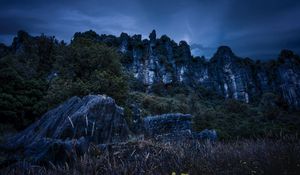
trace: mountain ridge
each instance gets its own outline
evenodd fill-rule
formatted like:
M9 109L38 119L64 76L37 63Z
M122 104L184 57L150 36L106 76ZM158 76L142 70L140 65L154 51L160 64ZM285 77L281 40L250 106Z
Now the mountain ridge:
M143 40L144 51L133 42L139 42L142 40L136 40L135 36L132 37L133 41L128 40L128 37L120 37L121 41L119 49L123 53L131 55L132 60L128 62L128 68L134 75L134 77L138 79L151 90L152 85L158 83L168 84L177 82L189 85L203 86L207 88L212 89L219 94L227 98L233 98L248 103L253 100L256 96L260 96L264 93L271 92L278 94L291 106L296 108L300 108L300 61L299 56L295 55L292 51L287 50L283 50L275 64L270 66L266 64L254 61L248 58L240 58L234 54L230 47L226 46L220 46L212 58L208 61L202 58L192 57L190 47L185 41L181 41L178 45L164 35L157 40L154 29L149 36L150 40ZM134 43L130 47L130 42Z
M111 35L99 35L91 30L83 33L79 32L75 33L71 43L81 38L86 38L98 43L103 43L110 47L116 48L124 57L121 62L126 68L144 87L143 91L150 93L153 92L153 85L161 84L162 87L177 83L187 85L192 87L201 86L210 89L227 98L232 98L243 101L247 103L252 102L258 97L265 93L271 92L281 96L284 101L292 108L300 109L300 57L289 50L282 50L277 60L271 60L267 62L254 61L249 58L243 58L236 56L229 46L220 46L211 59L207 60L202 57L192 57L190 46L184 41L180 41L178 44L167 36L163 35L159 38L157 38L155 29L150 34L148 39L142 39L141 35L136 35L130 36L125 33L121 33L119 37ZM10 52L16 53L23 52L26 48L22 43L30 38L29 41L34 43L34 38L25 32L19 32L11 46L0 45L0 55L4 55Z

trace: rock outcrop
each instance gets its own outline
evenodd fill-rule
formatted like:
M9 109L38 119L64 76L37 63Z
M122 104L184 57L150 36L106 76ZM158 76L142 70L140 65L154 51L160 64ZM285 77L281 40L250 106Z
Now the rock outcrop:
M213 141L217 140L218 137L217 134L216 130L212 130L207 129L203 130L204 131L194 133L194 138L200 140L209 140Z
M138 111L136 115L139 120L136 132L131 132L124 118L123 112L123 108L119 107L112 98L102 95L89 95L82 98L76 97L71 98L56 108L46 113L37 121L23 131L8 139L4 145L1 145L1 154L7 154L8 160L10 162L21 160L25 160L38 163L47 163L50 161L56 163L61 163L75 161L77 157L87 152L91 144L95 145L99 147L114 143L126 142L132 133L145 135L148 139L153 139L157 141L181 141L187 139L206 139L215 140L217 137L215 130L206 130L202 132L193 132L192 127L192 116L189 114L183 114L177 113L141 118Z
M170 84L179 83L187 85L192 87L201 86L211 89L226 98L233 98L248 103L265 93L271 92L280 96L289 104L291 108L295 108L300 109L299 100L300 89L299 85L300 79L300 58L291 51L284 50L280 55L278 60L272 60L268 62L255 62L248 58L241 58L235 55L229 47L225 46L221 46L210 60L207 60L192 56L189 45L184 40L177 44L165 35L158 39L154 30L149 36L150 40L141 40L141 37L133 37L121 35L120 40L121 45L116 44L124 54L131 58L123 63L134 76L136 78L147 87L146 92L151 92L151 88L156 84L162 84L166 85Z
M213 57L207 60L199 57L192 57L190 47L184 40L177 43L165 35L158 37L154 29L149 36L149 39L142 39L142 35L136 35L130 36L124 32L118 37L111 35L99 35L93 31L89 31L81 33L79 32L75 33L72 42L79 38L87 38L95 42L102 43L118 49L124 56L122 63L141 85L139 88L146 92L153 92L155 85L163 85L165 86L183 84L192 87L202 86L212 90L226 98L233 98L248 103L260 98L265 93L273 93L279 96L288 104L290 108L300 109L300 77L300 58L292 52L287 50L283 50L278 59L264 62L256 62L248 58L243 58L236 56L230 48L226 46L219 47ZM8 53L12 53L17 55L29 49L28 46L37 48L39 39L43 39L52 44L54 38L45 36L37 37L33 37L23 31L19 31L11 46L7 47L0 44L0 55L4 56ZM26 72L28 77L33 77L36 69Z
M275 84L276 91L278 91L287 102L289 104L298 108L300 108L300 58L296 56L293 52L287 50L283 50L280 55L279 60L281 63L275 70L275 80L274 84Z
M192 116L189 114L172 113L170 114L166 114L154 116L149 116L144 118L143 122L146 135L150 136L152 137L157 135L173 133L180 132L186 130L191 130L192 128L192 124L191 119L192 121Z
M194 131L193 132L192 125L192 117L190 114L172 113L168 113L170 114L165 114L145 117L143 120L144 130L145 136L154 139L158 141L180 141L188 139L207 140L215 141L217 138L217 134L215 130L210 130L206 129L200 132Z
M82 98L77 97L73 97L61 105L42 116L41 119L34 123L22 132L7 140L7 142L3 147L9 152L20 152L19 156L23 155L27 158L31 158L31 160L40 161L46 160L49 161L63 160L70 159L77 154L84 153L87 149L90 142L95 144L112 143L127 140L130 133L128 126L124 118L123 112L123 108L119 107L112 98L106 96L96 95L90 95Z
M118 49L125 57L122 61L125 68L142 84L141 89L146 92L153 92L155 85L164 85L167 87L171 85L183 84L192 87L202 86L212 90L227 98L232 98L246 102L251 102L260 97L265 93L273 93L281 97L292 108L300 109L300 58L292 52L287 50L283 50L278 59L264 62L256 62L248 58L243 58L236 56L230 48L226 46L219 47L213 57L207 60L199 57L192 57L190 47L185 41L175 42L165 35L158 37L154 29L149 36L149 39L142 39L142 35L136 35L130 36L124 32L118 37L111 35L99 35L93 31L89 31L82 33L75 33L72 42L79 38L88 38L95 42L102 43ZM37 47L38 39L43 37L33 37L24 32L20 31L10 47L0 45L0 56L5 55L8 50L17 55L33 47ZM32 77L35 71L33 70L28 73L27 77ZM48 38L50 43L54 38Z

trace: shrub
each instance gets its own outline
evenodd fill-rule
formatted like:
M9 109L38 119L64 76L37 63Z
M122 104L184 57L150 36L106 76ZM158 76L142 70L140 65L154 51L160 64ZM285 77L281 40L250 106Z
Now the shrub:
M225 99L225 103L224 105L226 112L231 113L240 113L246 115L247 115L248 108L247 105L239 101L232 99L227 99L226 101Z

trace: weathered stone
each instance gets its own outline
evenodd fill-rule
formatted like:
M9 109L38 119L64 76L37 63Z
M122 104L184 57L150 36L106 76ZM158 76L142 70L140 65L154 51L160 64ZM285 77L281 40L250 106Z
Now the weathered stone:
M282 63L277 67L275 75L276 75L275 86L276 89L282 96L287 102L287 103L296 108L300 109L300 58L293 54L293 52L284 49L280 55L279 59Z
M208 76L212 84L210 84L216 92L222 95L226 98L233 98L239 100L244 101L248 103L253 94L253 88L255 87L255 83L250 65L245 64L244 60L234 55L232 51L229 47L225 46L221 46L216 53L212 58L209 63L209 74Z
M26 157L32 157L32 160L40 161L45 160L49 160L49 156L55 156L50 159L53 160L58 160L67 158L68 156L72 156L72 152L83 153L87 148L87 144L91 142L95 144L119 142L127 139L130 133L123 114L123 108L119 107L112 98L100 95L91 95L81 98L77 97L73 97L53 110L51 110L41 117L41 119L29 126L27 129L8 139L6 144L2 147L9 151L20 151ZM53 154L53 151L58 151L60 154Z
M166 133L154 136L153 138L155 141L164 142L170 142L168 141L175 142L183 142L187 140L193 140L194 138L193 134L191 130L187 129L188 130L184 130L168 133Z
M82 155L88 151L89 146L89 142L83 137L82 137L78 139L67 140L55 139L43 138L33 142L29 145L25 145L24 150L24 156L26 160L29 160L35 162L44 163L42 162L48 163L48 161L55 162L68 162L76 160L76 156L81 155Z
M144 43L145 49L133 45L133 62L129 64L128 68L138 80L148 87L146 92L151 92L153 85L160 83L167 85L176 82L182 83L189 86L194 87L201 85L212 90L226 98L233 98L247 103L251 102L256 98L267 92L272 92L282 96L291 107L300 108L299 101L299 95L300 91L299 84L300 71L299 57L296 57L291 51L286 51L281 55L279 60L275 67L268 63L256 63L249 58L245 59L236 56L228 46L221 46L209 61L197 58L195 59L192 58L189 45L183 41L178 45L166 36L162 36L160 39L156 39L156 34L154 30L150 35L150 41L146 39Z
M196 139L201 140L208 140L215 141L217 138L217 132L214 130L210 130L206 129L200 132L197 132L193 131L191 123L192 123L192 117L190 114L170 113L171 114L166 114L154 116L151 116L144 118L144 132L146 136L157 141L180 141Z
M159 135L164 134L173 133L185 130L191 130L191 122L192 116L189 114L185 114L176 113L172 114L166 114L155 116L149 116L145 118L144 119L144 127L146 135L151 136Z
M207 140L216 141L217 139L217 132L214 130L210 130L206 129L200 132L197 132L193 133L194 138L202 140Z
M128 47L130 39L131 38L127 35L129 34L123 33L121 33L120 38L120 44L119 49L122 53L126 53L128 51Z
M156 40L156 31L154 30L150 33L149 38L151 42Z
M137 104L133 104L131 105L132 115L132 124L130 128L133 133L138 134L143 134L144 127L143 126L143 118L141 114L141 110L138 106Z
M218 137L217 136L217 132L214 130L210 130L206 129L202 131L198 132L192 131L188 129L187 130L183 130L174 132L157 135L153 137L154 140L159 141L166 142L170 141L175 142L182 142L188 140L195 140L202 141L207 140L212 141L216 141Z

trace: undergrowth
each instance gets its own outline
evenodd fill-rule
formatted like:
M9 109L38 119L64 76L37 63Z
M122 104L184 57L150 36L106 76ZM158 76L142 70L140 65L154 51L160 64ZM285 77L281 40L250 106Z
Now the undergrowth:
M72 174L154 174L178 174L182 173L191 174L281 174L300 174L300 144L299 139L286 138L278 140L265 139L249 140L240 140L225 142L221 141L215 142L209 142L189 141L169 143L159 143L148 140L123 143L108 145L105 149L101 149L96 146L91 146L89 152L72 163L55 164L50 162L46 165L42 166L33 165L25 162L21 162L5 169L1 170L1 174L40 174L44 175L53 174L61 175Z

